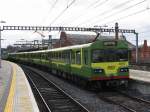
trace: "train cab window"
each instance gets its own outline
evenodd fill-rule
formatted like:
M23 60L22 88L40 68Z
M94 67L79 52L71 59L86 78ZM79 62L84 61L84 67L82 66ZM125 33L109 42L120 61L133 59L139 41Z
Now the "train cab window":
M127 61L128 59L128 50L120 49L116 50L112 50L108 49L110 50L94 50L92 53L92 60L94 63L99 62L112 62L117 61L115 62L120 61Z
M92 53L92 59L94 63L97 62L103 62L105 57L104 58L104 54L102 50L94 50Z
M117 50L116 52L117 60L122 61L127 61L128 59L128 52L130 51L126 50Z
M86 49L84 52L84 62L86 66L88 63L88 51Z
M81 53L82 52L78 51L76 53L76 64L81 64Z

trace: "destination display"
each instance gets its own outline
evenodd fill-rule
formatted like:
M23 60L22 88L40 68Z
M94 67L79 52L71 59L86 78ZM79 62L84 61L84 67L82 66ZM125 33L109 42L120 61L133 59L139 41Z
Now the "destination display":
M105 45L103 46L116 46L117 44L117 42L115 41L106 41L102 43Z

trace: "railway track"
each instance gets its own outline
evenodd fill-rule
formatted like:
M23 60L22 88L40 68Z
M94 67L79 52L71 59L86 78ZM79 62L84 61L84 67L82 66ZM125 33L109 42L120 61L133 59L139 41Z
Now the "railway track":
M69 95L66 93L60 88L52 82L51 82L45 78L42 74L38 73L31 68L22 66L24 71L27 76L30 83L33 89L35 96L39 98L36 98L38 103L39 108L41 112L90 112L87 109L74 99Z
M134 96L129 95L126 93L121 92L121 91L116 90L112 92L107 92L103 93L105 92L99 94L100 99L102 99L104 101L117 105L121 107L130 112L150 112L150 101L145 100Z

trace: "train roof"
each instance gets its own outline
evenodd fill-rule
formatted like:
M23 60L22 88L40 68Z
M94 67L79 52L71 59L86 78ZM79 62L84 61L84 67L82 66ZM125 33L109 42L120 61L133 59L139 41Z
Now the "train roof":
M68 50L72 49L76 49L88 47L93 43L89 43L87 44L77 45L69 46L58 48L51 49L47 50L42 50L36 51L26 52L12 53L9 54L21 54L34 53L41 53L45 52L58 51Z

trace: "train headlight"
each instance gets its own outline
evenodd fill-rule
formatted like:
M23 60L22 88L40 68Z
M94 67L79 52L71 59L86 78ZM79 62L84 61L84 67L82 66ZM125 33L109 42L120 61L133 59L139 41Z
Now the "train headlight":
M127 68L120 68L120 72L128 72L130 70Z
M98 69L100 68L92 70L95 72L93 73L102 73L103 71L103 69Z

